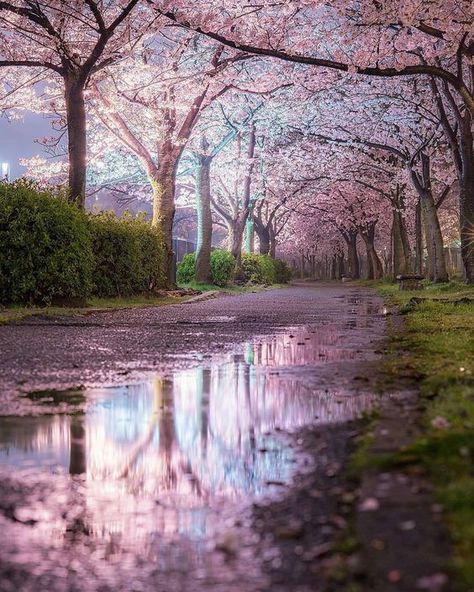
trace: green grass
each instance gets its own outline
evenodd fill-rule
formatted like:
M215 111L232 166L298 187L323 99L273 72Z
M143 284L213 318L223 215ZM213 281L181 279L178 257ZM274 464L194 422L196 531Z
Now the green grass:
M222 287L217 286L213 284L201 284L194 282L189 282L191 283L180 284L179 287L203 291L203 292L210 291L219 291L223 293L235 294L251 292L259 292L267 290L288 287L290 284L274 284L270 286L256 284L236 285L232 284Z
M179 287L188 289L199 290L203 292L212 291L217 291L225 293L240 293L247 292L251 289L247 286L241 286L230 284L226 286L222 287L212 284L201 284L193 281L188 283L180 284L179 283ZM253 290L258 288L252 287Z
M67 316L72 316L88 314L98 311L104 311L132 308L154 307L185 302L191 296L157 296L140 295L131 297L111 298L89 298L85 307L33 306L7 306L0 309L0 325L20 320L32 315ZM178 286L182 288L187 288L203 292L216 291L229 294L236 294L250 292L257 292L289 286L286 284L277 284L270 286L250 285L240 286L231 284L225 287L219 287L212 284L198 284L194 282Z
M405 331L393 339L391 346L393 356L389 356L387 367L394 383L398 375L407 374L407 368L419 377L423 408L424 434L407 450L401 451L390 460L397 464L407 462L420 464L428 470L435 485L436 497L446 510L446 519L455 547L453 562L462 590L471 590L474 585L474 287L457 282L451 282L446 284L430 285L419 291L399 291L396 285L380 283L376 286L379 293L393 305L399 306L406 316ZM424 300L410 305L410 300L414 297ZM363 449L359 456L367 456Z
M116 298L92 298L88 300L86 306L82 307L69 307L47 306L42 307L34 306L27 307L23 306L8 306L0 310L0 325L19 320L35 315L62 316L73 316L87 314L98 311L102 311L117 310L127 308L139 308L153 306L162 306L171 304L175 304L186 301L189 297L179 297L165 296L161 297L145 296L132 296L134 297Z

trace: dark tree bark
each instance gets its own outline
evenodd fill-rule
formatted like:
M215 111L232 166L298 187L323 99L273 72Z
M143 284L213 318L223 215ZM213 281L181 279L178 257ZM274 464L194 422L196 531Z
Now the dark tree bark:
M301 254L300 259L300 278L303 279L305 278L305 258L304 254Z
M444 252L444 244L436 206L432 191L430 171L430 157L422 151L420 155L421 163L421 176L416 172L411 163L410 172L413 185L419 196L422 213L422 218L425 231L426 243L428 255L428 266L429 278L435 282L446 282L448 277Z
M172 234L175 211L175 172L179 157L169 153L160 158L158 167L154 168L154 172L151 179L151 183L153 192L153 211L152 226L159 229L162 237L164 249L163 258L163 268L167 284L171 288L175 283L175 270L172 238Z
M440 121L453 158L459 184L460 200L459 216L461 243L461 253L464 266L465 279L467 283L474 284L474 246L473 241L474 219L474 152L472 127L474 112L473 108L467 105L464 111L460 108L450 88L446 82L437 83L433 76L431 82L431 88L435 100ZM448 109L454 119L454 125L447 114ZM463 72L461 67L457 74L462 77Z
M419 275L423 275L423 238L422 223L422 219L421 204L419 199L416 206L415 221L415 273Z
M408 234L403 216L403 212L405 208L402 193L398 185L392 201L392 228L391 232L392 254L392 272L394 277L405 274L412 273L413 269L412 260L412 256L408 238Z
M276 258L277 239L275 229L273 225L272 225L270 229L270 249L269 254L272 258Z
M376 222L365 224L365 227L360 229L360 233L366 247L368 268L367 279L380 279L383 275L383 267L375 248L375 234Z
M461 245L461 252L465 270L465 278L467 283L474 284L474 160L473 137L471 129L471 122L470 119L465 123L461 136L461 149L462 171L460 179L460 223Z
M211 197L210 177L211 157L204 155L198 155L198 167L196 175L196 202L198 222L198 230L196 254L196 281L199 283L212 283L211 268L212 224Z
M255 231L259 239L259 250L260 254L269 254L270 250L270 233L269 228L256 218L255 219Z
M346 243L348 252L348 270L349 274L352 279L360 279L360 265L358 253L357 248L357 239L358 233L357 229L352 229L345 231L340 231Z
M77 81L76 76L72 75L65 79L65 98L68 128L69 184L70 199L80 207L85 208L86 180L87 156L87 141L86 114L83 85Z

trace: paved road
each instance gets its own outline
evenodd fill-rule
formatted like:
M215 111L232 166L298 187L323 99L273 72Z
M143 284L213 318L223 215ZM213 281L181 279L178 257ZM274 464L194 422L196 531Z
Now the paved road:
M342 471L355 427L351 420L376 400L369 384L383 343L385 324L381 301L368 290L336 285L311 284L210 300L201 303L64 318L38 317L0 328L1 374L0 415L26 415L0 418L0 592L96 592L178 592L306 592L325 589L325 550L345 523L337 514L343 485ZM75 392L68 416L67 394L56 400L54 393L45 400L22 396L36 389L75 387L81 385L101 387ZM103 384L127 384L104 390Z
M353 358L363 358L383 336L384 324L381 301L368 290L334 285L309 284L275 290L223 297L199 303L91 314L79 317L29 317L21 323L0 326L0 414L16 414L29 411L12 395L16 392L50 388L64 388L114 382L130 382L146 374L173 370L202 363L206 358L237 350L245 342L283 331L292 326L323 326L337 333L336 339L345 350L353 351Z

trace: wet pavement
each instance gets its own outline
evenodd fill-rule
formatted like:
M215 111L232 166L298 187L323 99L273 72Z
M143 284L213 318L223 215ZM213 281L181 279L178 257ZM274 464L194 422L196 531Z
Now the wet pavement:
M281 568L295 554L302 555L333 533L320 518L333 510L307 484L308 479L334 479L345 459L352 421L378 402L367 378L377 364L386 324L381 301L368 290L311 284L284 289L229 297L194 304L53 319L43 316L0 328L2 370L0 412L0 590L102 591L121 590L311 590L318 578L313 570L306 570L289 588ZM303 497L295 508L294 493Z

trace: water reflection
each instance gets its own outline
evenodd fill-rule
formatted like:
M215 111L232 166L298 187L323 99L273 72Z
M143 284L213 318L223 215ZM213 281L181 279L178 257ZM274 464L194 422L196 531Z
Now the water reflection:
M193 539L201 539L212 532L223 501L231 504L267 492L270 484L287 481L294 466L292 449L280 435L280 430L291 430L313 421L326 422L347 420L356 416L371 404L371 395L356 395L337 390L316 392L307 388L303 381L272 372L271 368L350 358L355 354L340 346L340 336L296 331L268 342L246 345L243 354L230 356L219 364L182 371L168 377L159 377L142 384L82 391L88 403L87 411L73 414L1 419L0 424L0 464L31 480L35 474L66 480L69 490L64 499L73 500L75 509L72 514L57 504L57 515L50 509L35 518L43 536L86 536L105 546L107 556L139 547L146 556L163 538L184 535Z

